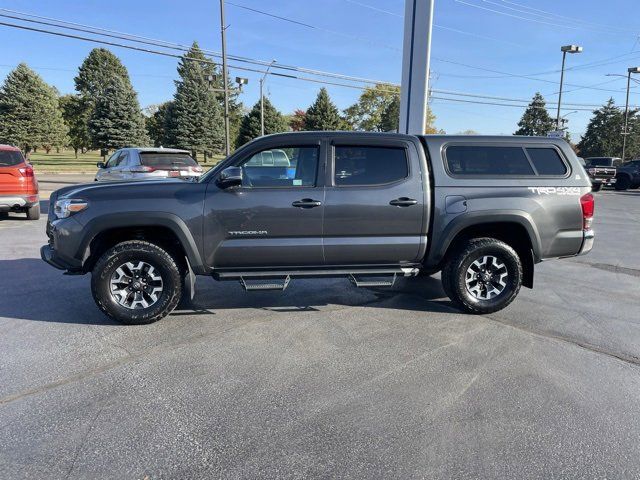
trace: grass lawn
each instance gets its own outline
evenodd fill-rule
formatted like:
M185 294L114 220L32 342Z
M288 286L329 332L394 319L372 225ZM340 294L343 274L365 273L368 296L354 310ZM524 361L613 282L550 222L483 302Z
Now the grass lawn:
M64 151L57 153L53 149L48 155L43 151L30 154L30 162L34 167L36 173L95 173L97 169L96 163L103 160L98 151L91 151L84 154L79 153L77 160L72 150ZM215 165L224 157L218 156L208 159L207 163L203 163L203 159L201 155L198 158L200 165L207 169Z

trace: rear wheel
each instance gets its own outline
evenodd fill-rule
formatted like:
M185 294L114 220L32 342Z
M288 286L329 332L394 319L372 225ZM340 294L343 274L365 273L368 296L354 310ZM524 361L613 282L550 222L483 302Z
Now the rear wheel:
M620 191L626 190L630 188L631 184L631 179L626 175L618 175L620 176L616 177L615 190Z
M183 289L183 277L175 260L168 252L156 245L138 240L120 243L103 254L96 264L92 272L91 286L94 299L98 307L109 317L126 324L145 324L157 321L169 314L179 303Z
M38 220L40 217L40 206L39 204L35 204L27 209L26 211L27 219L30 220Z
M477 238L460 245L452 254L442 272L443 288L452 301L468 313L480 314L491 313L502 309L509 305L516 297L521 287L523 275L521 261L514 249L505 243L493 238Z

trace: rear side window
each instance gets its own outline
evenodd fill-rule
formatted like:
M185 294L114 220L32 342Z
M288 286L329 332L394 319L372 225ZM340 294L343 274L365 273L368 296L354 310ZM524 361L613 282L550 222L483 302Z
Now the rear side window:
M446 149L446 161L449 172L454 175L467 175L512 176L530 176L535 175L522 147L512 147L452 145Z
M384 147L344 146L335 146L334 181L336 186L363 185L377 185L391 183L408 177L409 172L406 152L404 148Z
M24 161L22 154L18 151L0 151L0 167L7 166L14 166L19 164Z
M527 148L527 152L531 159L533 164L539 175L565 176L567 172L567 168L556 150L552 148Z
M186 167L194 167L198 165L196 161L187 154L179 153L146 152L140 152L140 159L141 165L146 166L153 167L157 169L166 169Z

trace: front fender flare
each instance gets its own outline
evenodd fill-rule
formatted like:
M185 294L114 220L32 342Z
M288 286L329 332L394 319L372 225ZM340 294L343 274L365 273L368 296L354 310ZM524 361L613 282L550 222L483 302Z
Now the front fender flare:
M190 265L194 272L198 273L205 272L205 268L196 242L186 223L177 215L166 212L127 212L102 215L87 222L84 227L85 234L79 246L79 255L84 264L89 253L89 247L94 238L103 231L119 228L154 226L166 227L174 233L184 248Z

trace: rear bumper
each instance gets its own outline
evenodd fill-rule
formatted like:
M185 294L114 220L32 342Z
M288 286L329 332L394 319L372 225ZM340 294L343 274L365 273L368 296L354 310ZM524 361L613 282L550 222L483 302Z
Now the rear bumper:
M580 250L578 255L583 255L588 253L592 250L594 242L595 236L595 232L590 229L584 231L583 236L583 242Z
M0 195L0 212L6 212L18 209L27 208L39 202L39 196L36 194L32 194L30 195Z

